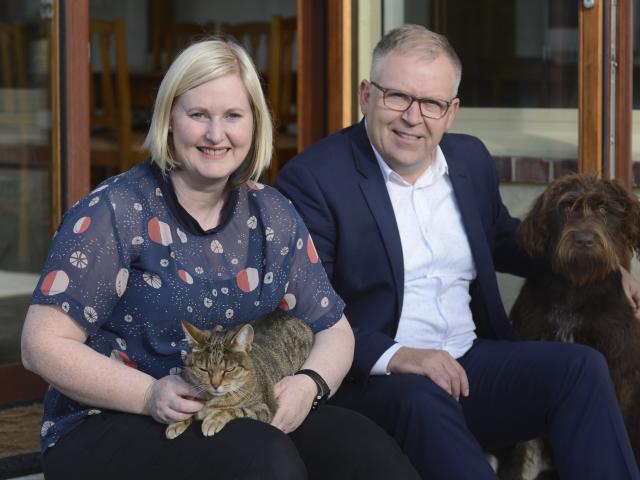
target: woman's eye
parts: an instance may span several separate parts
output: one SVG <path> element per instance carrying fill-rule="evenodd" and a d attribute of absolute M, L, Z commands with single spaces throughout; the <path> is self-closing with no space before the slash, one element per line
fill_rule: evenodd
<path fill-rule="evenodd" d="M 242 116 L 240 113 L 235 112 L 231 112 L 227 114 L 227 118 L 228 118 L 232 120 L 238 119 L 243 117 Z"/>
<path fill-rule="evenodd" d="M 191 113 L 190 116 L 192 118 L 201 119 L 199 118 L 204 118 L 204 113 L 202 112 L 193 112 L 195 113 Z"/>

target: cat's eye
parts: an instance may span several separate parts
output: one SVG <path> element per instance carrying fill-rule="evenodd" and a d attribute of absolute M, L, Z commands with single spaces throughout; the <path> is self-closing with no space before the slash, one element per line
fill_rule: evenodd
<path fill-rule="evenodd" d="M 225 372 L 230 372 L 234 370 L 235 370 L 236 366 L 235 364 L 227 364 L 225 367 Z"/>

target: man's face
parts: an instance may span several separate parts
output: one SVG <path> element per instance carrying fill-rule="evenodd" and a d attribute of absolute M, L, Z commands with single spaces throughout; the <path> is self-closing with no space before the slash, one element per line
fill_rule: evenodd
<path fill-rule="evenodd" d="M 370 141 L 388 165 L 406 180 L 412 183 L 426 170 L 434 158 L 437 146 L 443 135 L 451 126 L 459 106 L 459 99 L 454 99 L 446 114 L 441 119 L 433 119 L 422 116 L 418 102 L 413 102 L 409 109 L 403 112 L 391 110 L 383 102 L 383 91 L 364 79 L 359 86 L 359 100 L 362 113 L 366 118 L 367 130 Z M 400 91 L 418 98 L 427 98 L 439 100 L 450 101 L 455 93 L 455 72 L 451 61 L 442 54 L 432 61 L 413 54 L 405 55 L 392 52 L 381 59 L 377 69 L 375 83 L 384 88 Z"/>

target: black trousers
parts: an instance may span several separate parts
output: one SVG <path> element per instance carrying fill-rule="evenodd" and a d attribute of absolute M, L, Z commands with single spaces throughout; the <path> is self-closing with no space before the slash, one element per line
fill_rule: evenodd
<path fill-rule="evenodd" d="M 164 479 L 177 480 L 244 479 L 277 480 L 300 479 L 419 479 L 418 475 L 393 439 L 371 421 L 356 412 L 333 406 L 322 406 L 310 414 L 297 430 L 287 435 L 267 424 L 249 419 L 238 419 L 231 422 L 220 432 L 212 437 L 204 437 L 200 429 L 201 423 L 196 421 L 180 436 L 173 440 L 166 439 L 164 433 L 166 426 L 155 422 L 151 417 L 107 411 L 89 418 L 44 453 L 44 469 L 47 480 L 94 479 Z"/>

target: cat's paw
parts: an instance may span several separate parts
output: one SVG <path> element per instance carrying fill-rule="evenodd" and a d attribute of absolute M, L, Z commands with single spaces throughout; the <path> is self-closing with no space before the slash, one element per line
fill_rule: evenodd
<path fill-rule="evenodd" d="M 174 423 L 169 425 L 166 429 L 165 434 L 168 439 L 173 439 L 177 437 L 183 433 L 187 429 L 191 423 L 191 419 L 183 421 Z"/>
<path fill-rule="evenodd" d="M 232 419 L 225 415 L 217 415 L 215 416 L 210 416 L 204 419 L 202 425 L 202 431 L 204 436 L 212 436 L 222 430 L 227 423 Z"/>

